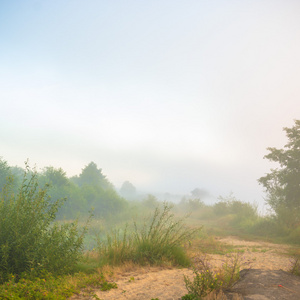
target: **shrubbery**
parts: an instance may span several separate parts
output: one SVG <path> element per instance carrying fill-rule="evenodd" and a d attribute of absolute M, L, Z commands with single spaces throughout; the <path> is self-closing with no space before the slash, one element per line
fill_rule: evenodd
<path fill-rule="evenodd" d="M 0 194 L 0 282 L 6 280 L 9 274 L 15 274 L 19 275 L 24 272 L 34 270 L 37 274 L 45 270 L 59 274 L 68 272 L 74 268 L 81 256 L 83 244 L 83 239 L 86 227 L 80 235 L 76 222 L 71 222 L 67 224 L 58 225 L 54 223 L 58 209 L 63 204 L 63 200 L 57 200 L 53 202 L 47 194 L 47 187 L 41 189 L 38 185 L 37 173 L 29 170 L 27 165 L 23 180 L 18 192 L 14 193 L 12 188 L 13 184 L 12 180 L 8 180 Z"/>

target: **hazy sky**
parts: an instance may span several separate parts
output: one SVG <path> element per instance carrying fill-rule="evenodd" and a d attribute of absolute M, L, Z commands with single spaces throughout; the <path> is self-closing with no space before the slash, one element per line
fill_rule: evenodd
<path fill-rule="evenodd" d="M 150 192 L 188 193 L 195 188 L 204 188 L 214 195 L 228 195 L 231 190 L 240 200 L 263 202 L 263 192 L 256 180 L 270 170 L 271 164 L 263 158 L 269 146 L 281 147 L 287 142 L 282 127 L 291 127 L 300 114 L 300 0 L 184 0 L 126 0 L 48 0 L 1 0 L 0 5 L 0 96 L 1 106 L 0 129 L 0 155 L 11 165 L 23 166 L 27 158 L 40 169 L 46 166 L 62 167 L 71 176 L 79 173 L 92 160 L 118 189 L 125 180 L 132 182 L 138 190 Z"/>

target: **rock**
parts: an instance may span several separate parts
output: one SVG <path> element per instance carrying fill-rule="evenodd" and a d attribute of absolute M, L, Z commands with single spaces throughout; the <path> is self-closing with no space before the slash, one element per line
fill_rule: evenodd
<path fill-rule="evenodd" d="M 240 280 L 234 284 L 234 285 L 229 291 L 225 293 L 228 299 L 233 300 L 237 294 L 242 296 L 244 300 L 268 300 L 272 299 L 289 300 L 300 300 L 300 277 L 284 271 L 280 270 L 272 270 L 250 269 L 245 269 L 240 272 Z"/>

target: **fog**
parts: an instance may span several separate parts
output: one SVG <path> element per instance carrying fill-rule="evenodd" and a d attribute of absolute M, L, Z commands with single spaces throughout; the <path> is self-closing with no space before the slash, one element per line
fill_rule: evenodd
<path fill-rule="evenodd" d="M 293 126 L 293 119 L 299 119 L 300 73 L 300 1 L 249 1 L 108 1 L 2 1 L 0 5 L 0 95 L 1 107 L 0 130 L 0 155 L 11 165 L 23 166 L 26 159 L 39 168 L 46 166 L 61 167 L 70 176 L 79 174 L 84 166 L 93 160 L 117 189 L 128 180 L 142 193 L 185 195 L 197 188 L 203 189 L 213 198 L 233 192 L 241 201 L 263 203 L 264 192 L 256 180 L 269 171 L 272 165 L 262 157 L 267 154 L 266 147 L 281 147 L 287 142 L 282 128 Z"/>

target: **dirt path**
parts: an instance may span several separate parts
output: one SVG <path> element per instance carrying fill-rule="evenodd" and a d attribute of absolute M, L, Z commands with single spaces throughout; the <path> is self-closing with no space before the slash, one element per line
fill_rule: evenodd
<path fill-rule="evenodd" d="M 183 275 L 192 277 L 193 273 L 191 269 L 172 269 L 150 268 L 142 272 L 136 271 L 122 274 L 116 281 L 118 288 L 103 292 L 96 289 L 95 293 L 100 299 L 107 300 L 121 300 L 125 299 L 138 300 L 149 300 L 153 299 L 166 300 L 177 300 L 187 293 L 184 282 Z M 289 271 L 291 264 L 291 259 L 285 255 L 289 247 L 285 245 L 279 245 L 262 242 L 253 242 L 241 240 L 235 237 L 227 237 L 219 240 L 219 242 L 231 245 L 235 251 L 239 253 L 241 261 L 241 269 L 246 268 L 269 270 L 280 270 Z M 224 263 L 229 259 L 230 254 L 226 255 L 208 254 L 206 257 L 212 267 L 216 269 L 221 268 Z M 202 256 L 199 253 L 194 259 L 195 265 Z M 78 299 L 83 299 L 85 297 L 77 296 L 72 298 L 73 300 Z"/>

